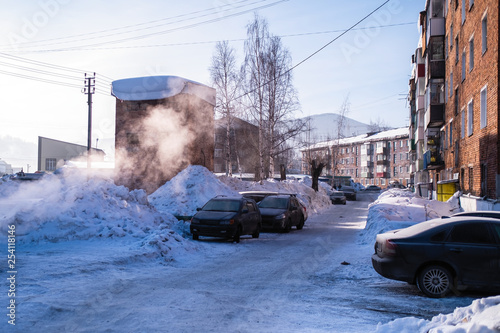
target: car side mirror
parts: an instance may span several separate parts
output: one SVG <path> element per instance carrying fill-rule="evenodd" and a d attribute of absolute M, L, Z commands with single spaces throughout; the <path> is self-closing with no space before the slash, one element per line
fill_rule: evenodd
<path fill-rule="evenodd" d="M 203 208 L 198 208 L 200 207 L 196 208 L 196 211 L 201 211 L 202 209 Z"/>

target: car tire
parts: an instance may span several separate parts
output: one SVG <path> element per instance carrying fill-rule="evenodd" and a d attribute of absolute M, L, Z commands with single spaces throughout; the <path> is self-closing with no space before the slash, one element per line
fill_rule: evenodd
<path fill-rule="evenodd" d="M 199 235 L 197 234 L 193 234 L 192 239 L 195 240 L 199 240 Z"/>
<path fill-rule="evenodd" d="M 252 235 L 252 238 L 259 238 L 260 234 L 261 225 L 259 223 L 256 228 L 256 229 Z"/>
<path fill-rule="evenodd" d="M 343 205 L 346 205 L 346 202 L 344 202 Z"/>
<path fill-rule="evenodd" d="M 304 217 L 302 216 L 300 221 L 298 225 L 296 226 L 297 230 L 299 230 L 303 229 L 304 223 Z"/>
<path fill-rule="evenodd" d="M 437 265 L 433 265 L 424 268 L 418 275 L 417 284 L 418 288 L 427 296 L 433 298 L 439 298 L 444 297 L 452 290 L 453 282 L 453 276 L 447 268 Z"/>
<path fill-rule="evenodd" d="M 240 238 L 242 230 L 241 226 L 238 226 L 236 231 L 233 237 L 233 242 L 239 243 L 240 242 Z"/>

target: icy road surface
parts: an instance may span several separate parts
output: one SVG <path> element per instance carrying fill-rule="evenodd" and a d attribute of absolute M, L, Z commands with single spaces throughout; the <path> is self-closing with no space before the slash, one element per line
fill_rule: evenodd
<path fill-rule="evenodd" d="M 358 235 L 365 225 L 368 205 L 376 194 L 358 194 L 358 201 L 332 206 L 323 213 L 310 216 L 303 230 L 292 230 L 289 234 L 263 233 L 257 240 L 245 236 L 239 244 L 202 237 L 199 242 L 191 241 L 197 249 L 187 251 L 172 262 L 163 262 L 157 259 L 134 258 L 129 251 L 128 245 L 119 239 L 46 243 L 18 251 L 18 314 L 16 327 L 8 327 L 9 331 L 30 332 L 318 332 L 373 332 L 379 323 L 386 323 L 397 318 L 413 316 L 428 319 L 440 313 L 451 313 L 456 307 L 469 305 L 478 295 L 453 296 L 437 300 L 423 297 L 414 286 L 380 277 L 371 267 L 372 245 L 358 245 Z"/>

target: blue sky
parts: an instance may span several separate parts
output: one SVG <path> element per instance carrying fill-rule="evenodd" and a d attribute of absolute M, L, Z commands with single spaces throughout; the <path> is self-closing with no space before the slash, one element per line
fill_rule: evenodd
<path fill-rule="evenodd" d="M 0 0 L 3 9 L 0 15 L 0 29 L 4 32 L 0 37 L 0 92 L 2 99 L 0 137 L 10 136 L 34 144 L 39 136 L 86 145 L 87 139 L 87 98 L 82 92 L 84 72 L 97 72 L 98 93 L 94 95 L 93 112 L 93 145 L 97 144 L 113 159 L 114 112 L 115 99 L 109 95 L 109 82 L 114 79 L 153 75 L 177 75 L 209 85 L 208 69 L 216 41 L 228 40 L 236 50 L 239 61 L 243 61 L 243 41 L 246 36 L 246 27 L 256 11 L 268 21 L 271 34 L 282 36 L 283 43 L 290 51 L 295 65 L 299 63 L 334 39 L 386 1 L 352 1 L 258 0 L 168 1 L 162 0 L 136 1 L 132 0 L 88 1 L 65 0 L 13 1 Z M 302 110 L 296 117 L 337 112 L 348 95 L 351 107 L 347 117 L 366 123 L 378 121 L 393 127 L 407 126 L 408 110 L 405 98 L 411 71 L 411 56 L 418 43 L 418 14 L 424 7 L 425 1 L 391 0 L 375 13 L 294 70 L 294 85 L 298 91 Z M 5 152 L 0 148 L 0 158 L 15 166 L 36 165 L 36 151 Z M 48 63 L 66 68 L 52 67 Z"/>

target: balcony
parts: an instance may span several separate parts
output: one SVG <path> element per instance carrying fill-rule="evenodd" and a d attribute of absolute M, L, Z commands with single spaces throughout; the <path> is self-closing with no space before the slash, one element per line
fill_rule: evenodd
<path fill-rule="evenodd" d="M 416 107 L 417 111 L 420 110 L 424 110 L 425 108 L 425 96 L 423 95 L 418 95 L 416 99 Z"/>
<path fill-rule="evenodd" d="M 369 172 L 361 172 L 361 178 L 373 178 L 373 173 Z"/>
<path fill-rule="evenodd" d="M 432 17 L 428 19 L 428 24 L 426 32 L 427 42 L 427 44 L 429 44 L 431 37 L 440 36 L 444 36 L 445 34 L 445 18 L 443 17 Z"/>
<path fill-rule="evenodd" d="M 439 152 L 439 150 L 428 150 L 424 153 L 423 168 L 426 169 L 439 169 L 443 167 L 444 167 L 444 161 L 442 153 Z"/>
<path fill-rule="evenodd" d="M 390 178 L 389 173 L 387 172 L 377 172 L 376 175 L 377 178 Z"/>
<path fill-rule="evenodd" d="M 427 127 L 431 127 L 432 128 L 437 127 L 441 127 L 445 122 L 444 118 L 445 112 L 444 104 L 440 104 L 442 105 L 430 105 L 426 112 L 425 113 L 425 123 Z"/>
<path fill-rule="evenodd" d="M 377 147 L 376 150 L 376 154 L 379 155 L 383 155 L 387 154 L 387 148 L 385 147 Z"/>

